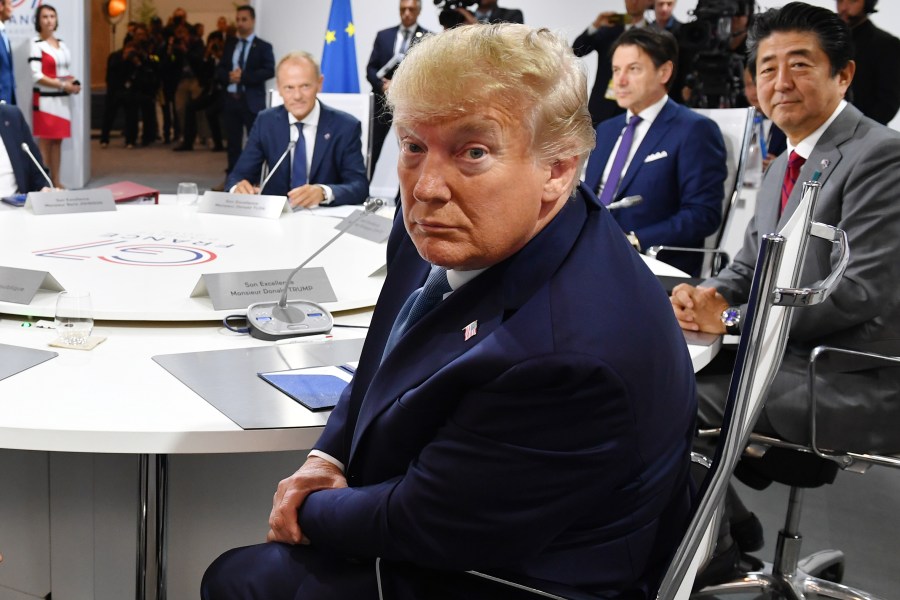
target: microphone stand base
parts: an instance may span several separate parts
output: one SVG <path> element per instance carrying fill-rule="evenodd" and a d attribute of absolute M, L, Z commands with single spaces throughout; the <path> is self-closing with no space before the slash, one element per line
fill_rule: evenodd
<path fill-rule="evenodd" d="M 250 335 L 256 338 L 270 341 L 308 335 L 320 334 L 329 332 L 333 326 L 333 318 L 329 311 L 317 304 L 310 301 L 300 300 L 288 301 L 285 307 L 281 307 L 278 302 L 270 302 L 256 303 L 248 306 L 246 317 Z"/>

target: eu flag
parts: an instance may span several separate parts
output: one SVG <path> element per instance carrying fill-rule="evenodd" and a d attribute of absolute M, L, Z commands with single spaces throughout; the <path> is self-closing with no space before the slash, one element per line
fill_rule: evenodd
<path fill-rule="evenodd" d="M 353 21 L 350 0 L 332 0 L 330 15 L 326 32 L 321 68 L 324 79 L 322 91 L 333 93 L 356 93 L 360 92 L 355 47 L 355 27 Z"/>

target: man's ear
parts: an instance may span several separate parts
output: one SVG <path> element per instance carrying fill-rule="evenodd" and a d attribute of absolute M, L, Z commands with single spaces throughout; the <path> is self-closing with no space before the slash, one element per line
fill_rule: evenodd
<path fill-rule="evenodd" d="M 544 187 L 542 200 L 546 202 L 556 202 L 562 195 L 567 195 L 572 188 L 574 180 L 578 176 L 577 167 L 579 161 L 577 155 L 565 158 L 556 160 L 549 167 L 548 176 L 544 184 Z"/>

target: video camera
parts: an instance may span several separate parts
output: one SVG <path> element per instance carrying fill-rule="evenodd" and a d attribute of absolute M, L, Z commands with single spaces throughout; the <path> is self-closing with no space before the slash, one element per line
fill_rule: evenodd
<path fill-rule="evenodd" d="M 478 0 L 434 0 L 435 7 L 440 9 L 439 18 L 440 24 L 446 29 L 456 26 L 464 22 L 463 16 L 457 12 L 457 8 L 462 8 L 467 9 L 478 4 Z"/>
<path fill-rule="evenodd" d="M 679 48 L 684 58 L 682 65 L 687 65 L 685 82 L 692 91 L 689 104 L 696 107 L 735 107 L 742 90 L 744 57 L 731 49 L 733 17 L 753 14 L 754 0 L 700 0 L 693 12 L 695 20 L 682 26 L 678 35 Z"/>

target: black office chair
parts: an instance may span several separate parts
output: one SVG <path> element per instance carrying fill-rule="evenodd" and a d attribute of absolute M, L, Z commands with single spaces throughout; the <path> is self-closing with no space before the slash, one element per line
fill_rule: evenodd
<path fill-rule="evenodd" d="M 812 349 L 808 365 L 808 395 L 810 410 L 810 445 L 792 443 L 770 436 L 752 433 L 746 455 L 736 473 L 740 479 L 752 487 L 762 489 L 772 481 L 791 486 L 785 526 L 779 533 L 773 562 L 765 564 L 763 569 L 748 573 L 740 579 L 704 588 L 695 597 L 722 596 L 734 593 L 746 594 L 750 591 L 768 592 L 787 599 L 803 600 L 813 593 L 817 597 L 833 598 L 841 600 L 877 600 L 872 594 L 840 584 L 844 573 L 844 554 L 838 550 L 824 550 L 800 559 L 802 537 L 798 528 L 804 490 L 832 483 L 840 469 L 863 474 L 872 465 L 900 468 L 900 455 L 883 455 L 866 451 L 834 451 L 821 448 L 818 442 L 817 386 L 821 379 L 817 376 L 820 360 L 831 355 L 867 362 L 870 367 L 882 366 L 900 368 L 900 357 L 822 346 Z M 715 435 L 715 430 L 709 430 L 700 435 Z M 894 390 L 900 400 L 899 390 Z"/>

